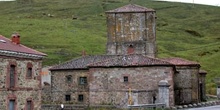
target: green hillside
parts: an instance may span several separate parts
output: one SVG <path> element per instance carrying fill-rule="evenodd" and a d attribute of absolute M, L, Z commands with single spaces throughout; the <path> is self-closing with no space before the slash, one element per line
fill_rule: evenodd
<path fill-rule="evenodd" d="M 214 78 L 220 77 L 220 20 L 220 7 L 216 7 L 201 5 L 197 5 L 178 3 L 162 2 L 147 0 L 67 0 L 19 0 L 15 2 L 0 2 L 0 34 L 10 38 L 10 35 L 14 32 L 20 33 L 21 37 L 21 42 L 25 45 L 45 53 L 49 55 L 44 61 L 44 65 L 52 65 L 72 59 L 72 58 L 81 56 L 82 50 L 85 50 L 89 55 L 98 54 L 105 54 L 106 36 L 106 22 L 105 11 L 112 9 L 131 3 L 155 9 L 157 12 L 157 31 L 158 57 L 181 57 L 201 63 L 203 69 L 208 72 L 207 79 L 207 88 L 209 93 L 214 94 L 215 90 Z"/>

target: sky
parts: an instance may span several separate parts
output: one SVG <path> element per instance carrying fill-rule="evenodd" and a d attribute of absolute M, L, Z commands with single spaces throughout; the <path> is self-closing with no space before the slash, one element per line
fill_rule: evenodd
<path fill-rule="evenodd" d="M 202 4 L 215 6 L 219 6 L 220 8 L 220 0 L 156 0 L 159 1 L 167 1 L 176 2 L 189 3 Z M 15 1 L 13 0 L 0 0 L 1 1 Z"/>
<path fill-rule="evenodd" d="M 176 2 L 189 3 L 202 4 L 215 6 L 219 6 L 220 8 L 220 0 L 156 0 L 159 1 L 169 1 Z"/>

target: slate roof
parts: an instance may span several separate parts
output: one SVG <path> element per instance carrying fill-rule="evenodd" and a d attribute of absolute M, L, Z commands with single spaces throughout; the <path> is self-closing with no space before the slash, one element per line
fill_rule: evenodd
<path fill-rule="evenodd" d="M 115 58 L 109 59 L 102 61 L 90 64 L 87 66 L 94 67 L 115 67 L 119 66 L 120 67 L 137 66 L 144 66 L 161 65 L 159 66 L 166 65 L 172 65 L 172 64 L 162 60 L 154 58 L 147 57 L 142 55 L 132 54 L 134 55 L 122 55 Z"/>
<path fill-rule="evenodd" d="M 106 13 L 121 13 L 136 12 L 150 12 L 155 11 L 155 10 L 148 8 L 133 4 L 130 4 L 126 5 L 122 7 L 117 8 L 113 10 L 106 11 Z"/>
<path fill-rule="evenodd" d="M 27 47 L 21 44 L 16 44 L 11 42 L 11 40 L 1 35 L 0 36 L 0 50 L 7 51 L 17 52 L 22 53 L 33 54 L 35 55 L 46 56 L 46 54 L 40 52 L 33 49 Z"/>
<path fill-rule="evenodd" d="M 191 61 L 185 59 L 179 58 L 164 58 L 163 60 L 175 65 L 180 66 L 192 66 L 190 65 L 199 66 L 201 65 L 197 62 Z"/>
<path fill-rule="evenodd" d="M 87 65 L 92 63 L 102 61 L 106 59 L 111 58 L 118 57 L 114 55 L 95 55 L 93 56 L 85 56 L 71 60 L 61 64 L 53 66 L 53 67 L 49 69 L 51 70 L 62 70 L 77 69 L 88 69 Z"/>
<path fill-rule="evenodd" d="M 169 66 L 173 65 L 165 61 L 158 59 L 146 57 L 142 55 L 97 55 L 95 56 L 85 56 L 80 58 L 74 59 L 72 60 L 59 65 L 57 65 L 51 68 L 50 70 L 60 70 L 77 69 L 87 69 L 90 67 L 121 67 L 138 66 L 142 66 L 163 65 L 169 65 Z"/>

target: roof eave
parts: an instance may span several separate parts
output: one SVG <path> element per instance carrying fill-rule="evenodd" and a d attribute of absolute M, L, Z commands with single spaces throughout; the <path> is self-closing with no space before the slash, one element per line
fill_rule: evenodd
<path fill-rule="evenodd" d="M 88 70 L 90 68 L 64 68 L 60 69 L 62 68 L 56 69 L 50 68 L 52 69 L 48 69 L 51 71 L 61 71 L 74 70 Z"/>
<path fill-rule="evenodd" d="M 146 67 L 159 66 L 164 66 L 173 67 L 176 65 L 166 64 L 156 64 L 154 65 L 121 65 L 107 66 L 87 66 L 90 68 L 114 68 L 114 67 L 118 68 L 122 67 L 123 68 L 136 67 Z"/>

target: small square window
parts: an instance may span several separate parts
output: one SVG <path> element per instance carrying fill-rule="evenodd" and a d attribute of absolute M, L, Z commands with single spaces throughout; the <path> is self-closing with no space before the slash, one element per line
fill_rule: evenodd
<path fill-rule="evenodd" d="M 128 76 L 124 76 L 124 82 L 128 82 Z"/>
<path fill-rule="evenodd" d="M 83 85 L 87 84 L 87 77 L 80 77 L 79 80 L 79 84 Z"/>
<path fill-rule="evenodd" d="M 32 68 L 28 68 L 27 71 L 27 77 L 30 78 L 32 77 Z"/>
<path fill-rule="evenodd" d="M 65 101 L 71 101 L 71 95 L 65 95 Z"/>
<path fill-rule="evenodd" d="M 72 82 L 72 77 L 73 76 L 69 75 L 67 76 L 66 77 L 66 82 L 68 83 Z"/>
<path fill-rule="evenodd" d="M 82 94 L 78 96 L 78 100 L 79 102 L 83 102 L 84 98 L 84 96 Z"/>

